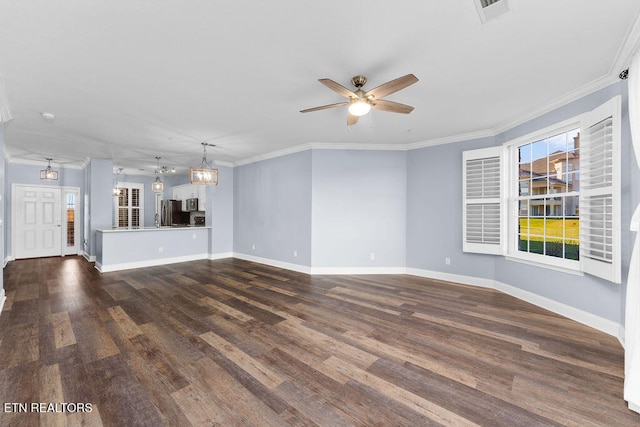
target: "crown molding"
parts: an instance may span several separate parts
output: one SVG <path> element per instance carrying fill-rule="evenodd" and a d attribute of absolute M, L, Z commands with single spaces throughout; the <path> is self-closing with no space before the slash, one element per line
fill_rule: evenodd
<path fill-rule="evenodd" d="M 48 162 L 44 161 L 23 159 L 16 159 L 18 158 L 13 159 L 5 158 L 9 164 L 11 164 L 37 166 L 39 167 L 48 165 Z M 71 164 L 57 163 L 52 161 L 51 166 L 63 169 L 74 169 L 79 170 L 84 168 L 79 165 Z"/>
<path fill-rule="evenodd" d="M 623 43 L 620 47 L 613 62 L 609 71 L 610 75 L 617 75 L 622 71 L 628 68 L 634 55 L 640 48 L 640 12 L 633 23 L 633 24 L 628 30 Z"/>
<path fill-rule="evenodd" d="M 303 144 L 291 147 L 252 157 L 238 161 L 239 162 L 233 162 L 234 166 L 241 166 L 283 156 L 309 150 L 313 147 L 311 143 Z"/>
<path fill-rule="evenodd" d="M 409 144 L 405 144 L 406 150 L 411 150 L 440 145 L 458 142 L 468 141 L 488 137 L 493 137 L 497 134 L 492 130 L 481 130 L 478 131 L 433 139 Z"/>
<path fill-rule="evenodd" d="M 492 129 L 494 136 L 509 130 L 552 111 L 591 94 L 595 92 L 618 82 L 618 72 L 614 75 L 605 75 L 562 96 L 558 97 L 543 105 L 523 115 L 514 118 L 508 121 L 503 123 Z"/>

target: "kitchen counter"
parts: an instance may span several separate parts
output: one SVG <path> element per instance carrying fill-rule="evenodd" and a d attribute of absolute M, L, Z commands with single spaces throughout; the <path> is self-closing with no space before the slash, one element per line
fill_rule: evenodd
<path fill-rule="evenodd" d="M 211 230 L 211 226 L 164 226 L 166 227 L 121 228 L 99 229 L 96 233 L 96 268 L 102 273 L 114 271 L 191 261 L 208 258 L 209 254 Z"/>
<path fill-rule="evenodd" d="M 175 226 L 146 227 L 115 227 L 108 229 L 99 229 L 98 231 L 105 233 L 116 232 L 125 232 L 152 231 L 177 230 L 192 229 L 211 228 L 210 226 L 190 225 L 177 225 Z"/>

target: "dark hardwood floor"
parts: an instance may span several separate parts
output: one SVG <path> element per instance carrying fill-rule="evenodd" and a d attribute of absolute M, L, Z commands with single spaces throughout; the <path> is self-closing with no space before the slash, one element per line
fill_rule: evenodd
<path fill-rule="evenodd" d="M 235 259 L 202 261 L 102 274 L 80 256 L 13 261 L 3 270 L 7 300 L 0 318 L 0 391 L 3 408 L 0 425 L 210 426 L 271 425 L 371 426 L 430 425 L 536 426 L 540 425 L 607 426 L 640 425 L 640 416 L 628 410 L 623 399 L 623 351 L 617 339 L 496 291 L 401 275 L 367 276 L 311 276 Z M 58 404 L 40 409 L 60 409 L 65 402 L 66 412 L 33 412 L 30 403 Z M 79 404 L 91 404 L 91 412 L 81 412 Z M 28 404 L 28 411 L 20 412 L 20 404 Z"/>

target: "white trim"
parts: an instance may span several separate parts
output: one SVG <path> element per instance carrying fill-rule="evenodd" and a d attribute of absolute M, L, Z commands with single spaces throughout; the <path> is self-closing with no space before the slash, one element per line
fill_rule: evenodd
<path fill-rule="evenodd" d="M 640 413 L 640 405 L 636 405 L 630 402 L 626 402 L 628 403 L 628 408 L 633 411 L 639 413 Z"/>
<path fill-rule="evenodd" d="M 568 318 L 620 339 L 621 339 L 621 325 L 615 322 L 573 307 L 513 286 L 497 281 L 490 279 L 478 278 L 467 276 L 411 268 L 407 268 L 407 274 L 468 285 L 494 289 L 501 292 Z"/>
<path fill-rule="evenodd" d="M 386 275 L 391 274 L 393 275 L 406 274 L 406 268 L 400 267 L 313 267 L 309 270 L 311 275 Z"/>
<path fill-rule="evenodd" d="M 258 162 L 270 159 L 284 156 L 312 149 L 312 145 L 309 143 L 299 145 L 263 154 L 238 161 L 233 163 L 236 166 L 240 166 Z"/>
<path fill-rule="evenodd" d="M 0 314 L 2 313 L 3 307 L 6 301 L 6 296 L 4 288 L 0 289 Z"/>
<path fill-rule="evenodd" d="M 85 251 L 83 251 L 79 254 L 82 256 L 89 262 L 94 262 L 96 261 L 96 257 L 95 256 L 91 256 Z"/>
<path fill-rule="evenodd" d="M 623 344 L 624 330 L 621 324 L 539 295 L 495 280 L 435 271 L 412 268 L 396 267 L 309 267 L 235 252 L 231 255 L 236 258 L 268 265 L 311 275 L 339 275 L 362 274 L 388 274 L 393 275 L 404 274 L 478 287 L 493 289 L 527 302 L 578 322 L 615 337 Z"/>
<path fill-rule="evenodd" d="M 223 252 L 225 253 L 221 253 L 209 254 L 208 259 L 211 260 L 216 260 L 223 259 L 232 258 L 234 257 L 234 253 L 232 252 Z"/>
<path fill-rule="evenodd" d="M 632 25 L 628 30 L 624 38 L 624 42 L 619 49 L 609 71 L 609 74 L 616 75 L 630 66 L 631 61 L 634 55 L 640 48 L 640 14 L 639 14 Z"/>
<path fill-rule="evenodd" d="M 209 254 L 205 253 L 200 254 L 175 257 L 162 258 L 150 260 L 133 262 L 115 264 L 111 264 L 106 266 L 96 261 L 95 268 L 102 273 L 124 270 L 134 269 L 162 265 L 185 262 L 200 260 L 209 258 Z"/>
<path fill-rule="evenodd" d="M 404 148 L 408 151 L 428 147 L 452 143 L 467 141 L 496 136 L 498 133 L 491 129 L 487 129 L 478 131 L 467 133 L 448 136 L 419 142 L 406 144 Z"/>
<path fill-rule="evenodd" d="M 420 277 L 427 278 L 460 284 L 486 288 L 494 288 L 494 280 L 475 277 L 435 271 L 407 267 L 406 270 L 406 274 Z"/>
<path fill-rule="evenodd" d="M 535 260 L 526 259 L 524 253 L 516 255 L 510 254 L 505 256 L 504 258 L 509 261 L 516 262 L 541 268 L 544 268 L 564 273 L 571 274 L 578 276 L 584 276 L 584 272 L 583 272 L 578 268 L 574 269 L 562 266 L 563 265 L 556 265 L 546 262 L 550 260 L 544 259 L 540 259 L 540 261 L 537 261 L 538 257 L 549 257 L 545 255 L 537 255 Z M 577 263 L 579 266 L 579 261 L 563 260 L 569 263 L 569 261 Z"/>
<path fill-rule="evenodd" d="M 277 267 L 306 274 L 311 274 L 311 268 L 307 266 L 297 264 L 289 263 L 271 259 L 259 257 L 254 256 L 246 254 L 234 252 L 233 257 L 239 259 Z"/>
<path fill-rule="evenodd" d="M 311 143 L 311 149 L 326 150 L 354 150 L 387 151 L 407 151 L 407 148 L 405 144 L 382 144 L 360 143 Z"/>
<path fill-rule="evenodd" d="M 44 161 L 27 159 L 22 159 L 16 158 L 14 159 L 8 158 L 7 161 L 10 164 L 37 166 L 39 167 L 48 165 L 48 162 Z M 55 168 L 66 169 L 71 169 L 78 170 L 84 168 L 80 165 L 68 163 L 56 162 L 52 161 L 51 166 Z"/>
<path fill-rule="evenodd" d="M 495 281 L 495 289 L 524 301 L 553 312 L 613 336 L 618 337 L 620 328 L 620 324 L 593 314 L 556 301 L 510 285 Z"/>
<path fill-rule="evenodd" d="M 16 259 L 12 256 L 7 255 L 4 259 L 3 264 L 3 269 L 9 263 L 7 262 L 13 261 Z"/>

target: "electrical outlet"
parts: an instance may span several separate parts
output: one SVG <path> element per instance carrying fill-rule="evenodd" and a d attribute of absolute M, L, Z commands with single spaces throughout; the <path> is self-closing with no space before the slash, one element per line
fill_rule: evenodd
<path fill-rule="evenodd" d="M 371 252 L 373 253 L 370 253 L 370 260 L 375 260 L 375 253 Z"/>
<path fill-rule="evenodd" d="M 192 236 L 192 237 L 194 240 L 197 239 L 197 235 L 194 233 Z"/>
<path fill-rule="evenodd" d="M 298 255 L 297 250 L 294 250 L 293 253 L 294 258 L 297 258 Z"/>
<path fill-rule="evenodd" d="M 255 250 L 255 244 L 256 243 L 252 244 L 252 250 Z"/>
<path fill-rule="evenodd" d="M 163 247 L 159 247 L 158 250 L 159 253 L 163 253 Z"/>
<path fill-rule="evenodd" d="M 445 264 L 447 265 L 451 265 L 451 259 L 448 257 L 446 257 L 445 260 Z"/>

